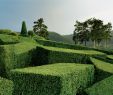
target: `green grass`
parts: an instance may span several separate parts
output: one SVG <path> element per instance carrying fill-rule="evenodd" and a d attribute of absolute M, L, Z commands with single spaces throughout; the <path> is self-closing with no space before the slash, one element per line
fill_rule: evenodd
<path fill-rule="evenodd" d="M 86 89 L 86 93 L 89 95 L 113 95 L 113 76 L 111 76 L 97 83 L 90 87 L 91 88 Z"/>
<path fill-rule="evenodd" d="M 64 63 L 57 63 L 59 64 L 46 65 L 34 67 L 30 67 L 21 69 L 16 69 L 11 71 L 11 76 L 14 83 L 14 95 L 22 95 L 20 94 L 27 95 L 74 95 L 79 91 L 81 91 L 88 86 L 92 84 L 94 76 L 94 69 L 93 65 L 84 65 L 69 63 L 70 64 Z"/>

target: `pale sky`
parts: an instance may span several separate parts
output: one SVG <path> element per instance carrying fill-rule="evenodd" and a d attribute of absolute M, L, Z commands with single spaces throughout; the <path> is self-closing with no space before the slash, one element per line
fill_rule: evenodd
<path fill-rule="evenodd" d="M 50 31 L 54 31 L 60 34 L 72 34 L 74 29 L 74 25 L 76 20 L 83 21 L 89 18 L 95 17 L 100 19 L 103 20 L 105 21 L 103 22 L 112 22 L 113 24 L 113 0 L 0 0 L 0 29 L 5 29 L 3 28 L 10 29 L 16 31 L 20 31 L 21 29 L 21 23 L 23 20 L 26 21 L 27 26 L 28 30 L 31 30 L 33 25 L 33 22 L 39 18 L 44 18 L 45 23 L 48 27 L 49 32 Z"/>

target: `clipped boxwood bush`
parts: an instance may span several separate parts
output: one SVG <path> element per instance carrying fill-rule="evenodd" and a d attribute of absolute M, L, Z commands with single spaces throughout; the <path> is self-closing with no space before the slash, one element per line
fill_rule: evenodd
<path fill-rule="evenodd" d="M 7 29 L 0 29 L 0 34 L 8 34 L 12 32 L 11 30 Z"/>
<path fill-rule="evenodd" d="M 91 58 L 91 60 L 94 65 L 96 70 L 95 71 L 95 81 L 99 81 L 113 74 L 113 64 L 100 60 L 93 58 Z"/>
<path fill-rule="evenodd" d="M 17 36 L 19 35 L 15 32 L 11 32 L 11 33 L 8 34 L 10 35 Z"/>
<path fill-rule="evenodd" d="M 99 60 L 105 61 L 105 62 L 113 64 L 113 62 L 112 55 L 108 55 L 104 56 L 97 56 L 93 57 Z"/>
<path fill-rule="evenodd" d="M 111 76 L 107 78 L 99 82 L 98 82 L 89 88 L 88 88 L 85 90 L 87 94 L 88 95 L 113 95 L 113 76 Z"/>
<path fill-rule="evenodd" d="M 36 44 L 35 43 L 27 42 L 23 42 L 21 43 L 9 45 L 1 45 L 0 48 L 0 76 L 7 77 L 8 79 L 10 72 L 8 72 L 12 69 L 16 68 L 20 68 L 25 67 L 31 65 L 31 61 L 32 55 L 33 50 L 36 48 Z"/>
<path fill-rule="evenodd" d="M 10 44 L 14 44 L 19 43 L 19 39 L 18 36 L 7 35 L 1 34 L 0 35 L 0 45 Z"/>
<path fill-rule="evenodd" d="M 40 47 L 38 46 L 33 57 L 32 61 L 33 61 L 32 63 L 37 66 L 37 65 L 41 65 L 55 63 L 62 63 L 60 62 L 67 63 L 85 63 L 89 64 L 91 63 L 89 57 L 90 56 L 98 56 L 96 55 L 101 56 L 105 56 L 103 53 L 91 50 L 75 50 L 60 48 L 49 47 L 41 46 Z"/>
<path fill-rule="evenodd" d="M 11 74 L 12 80 L 14 83 L 14 95 L 76 95 L 77 92 L 81 92 L 83 89 L 92 84 L 93 81 L 94 69 L 93 65 L 86 65 L 74 64 L 68 63 L 70 64 L 62 63 L 58 63 L 60 64 L 44 65 L 45 66 L 32 67 L 20 69 L 16 69 L 11 71 Z"/>
<path fill-rule="evenodd" d="M 57 47 L 62 48 L 74 49 L 79 50 L 90 50 L 92 49 L 84 46 L 77 45 L 73 45 L 64 43 L 59 43 L 54 41 L 48 40 L 42 40 L 36 39 L 36 41 L 40 44 L 44 45 L 45 46 Z"/>
<path fill-rule="evenodd" d="M 105 49 L 101 48 L 102 49 L 96 48 L 91 48 L 94 50 L 102 52 L 110 55 L 111 54 L 112 56 L 113 52 L 112 49 L 108 49 L 107 47 L 107 49 L 103 48 Z"/>
<path fill-rule="evenodd" d="M 12 95 L 13 91 L 13 82 L 11 81 L 0 77 L 0 95 Z"/>

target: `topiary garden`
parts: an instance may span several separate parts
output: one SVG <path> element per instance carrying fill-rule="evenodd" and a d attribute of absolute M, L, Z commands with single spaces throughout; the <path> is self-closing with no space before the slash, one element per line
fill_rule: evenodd
<path fill-rule="evenodd" d="M 10 35 L 6 33 L 5 34 L 1 33 L 0 36 L 0 95 L 113 95 L 113 91 L 112 89 L 113 81 L 112 83 L 113 77 L 113 55 L 107 51 L 105 50 L 98 50 L 91 48 L 81 46 L 77 45 L 72 45 L 61 43 L 54 42 L 49 40 L 42 39 L 42 38 L 38 36 L 32 37 L 26 37 L 28 36 L 23 37 L 18 35 Z"/>

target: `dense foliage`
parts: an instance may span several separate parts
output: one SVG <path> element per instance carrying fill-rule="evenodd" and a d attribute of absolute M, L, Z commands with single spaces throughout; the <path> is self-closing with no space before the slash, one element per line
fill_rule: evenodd
<path fill-rule="evenodd" d="M 104 25 L 103 21 L 95 18 L 90 18 L 92 19 L 89 19 L 84 22 L 82 22 L 76 21 L 75 28 L 73 36 L 73 41 L 74 39 L 75 44 L 82 43 L 84 42 L 86 46 L 86 42 L 90 40 L 92 40 L 94 43 L 94 47 L 99 46 L 100 46 L 100 44 L 103 40 L 105 43 L 105 47 L 107 47 L 107 42 L 111 37 L 112 27 L 111 23 L 105 24 Z"/>
<path fill-rule="evenodd" d="M 12 31 L 8 29 L 0 29 L 0 34 L 10 34 Z"/>
<path fill-rule="evenodd" d="M 74 63 L 78 62 L 79 63 L 90 64 L 90 61 L 89 56 L 104 56 L 104 55 L 103 53 L 91 50 L 92 51 L 84 50 L 73 50 L 69 49 L 57 48 L 52 47 L 40 46 L 41 47 L 37 46 L 37 48 L 33 57 L 32 61 L 34 62 L 31 62 L 35 65 L 41 65 L 55 63 L 59 63 L 64 62 L 62 63 L 67 63 L 71 62 L 69 63 Z"/>
<path fill-rule="evenodd" d="M 69 64 L 64 63 L 60 63 L 58 64 L 48 65 L 36 67 L 31 67 L 22 69 L 18 69 L 12 70 L 12 74 L 11 74 L 13 82 L 14 82 L 14 95 L 48 95 L 75 95 L 76 93 L 81 91 L 88 86 L 92 84 L 93 80 L 94 71 L 94 67 L 91 65 L 87 65 L 73 64 L 69 63 Z M 21 84 L 21 88 L 20 86 Z"/>
<path fill-rule="evenodd" d="M 89 95 L 113 95 L 113 76 L 111 76 L 97 83 L 90 87 L 91 88 L 86 89 L 86 93 Z"/>
<path fill-rule="evenodd" d="M 43 18 L 41 18 L 34 22 L 35 25 L 33 27 L 34 32 L 38 35 L 47 39 L 48 39 L 48 33 L 47 28 L 48 28 L 44 23 L 44 22 Z"/>
<path fill-rule="evenodd" d="M 13 82 L 10 80 L 5 79 L 0 77 L 0 95 L 12 95 L 13 91 Z"/>
<path fill-rule="evenodd" d="M 42 37 L 35 35 L 31 37 L 25 37 L 13 35 L 8 35 L 10 34 L 9 32 L 7 36 L 6 34 L 0 34 L 1 45 L 0 46 L 0 76 L 14 81 L 14 90 L 13 94 L 11 94 L 13 89 L 12 88 L 13 85 L 8 82 L 3 79 L 0 79 L 6 81 L 5 82 L 1 82 L 5 85 L 0 84 L 0 93 L 2 95 L 1 93 L 5 93 L 4 95 L 34 95 L 38 93 L 38 95 L 76 95 L 74 94 L 80 95 L 84 95 L 87 93 L 90 95 L 89 92 L 84 92 L 84 88 L 91 86 L 91 89 L 97 89 L 89 84 L 93 83 L 92 82 L 97 84 L 99 80 L 100 81 L 103 80 L 113 74 L 113 52 L 108 50 L 104 50 L 85 47 L 77 45 L 70 45 L 62 43 L 58 43 L 48 40 L 46 40 Z M 93 66 L 87 64 L 93 64 L 95 67 L 95 74 Z M 99 91 L 93 90 L 95 94 Z M 36 67 L 29 67 L 31 66 L 38 66 Z M 112 78 L 108 79 L 111 81 Z M 110 92 L 108 93 L 112 93 L 111 89 Z M 45 65 L 47 64 L 52 64 L 50 65 Z M 17 68 L 21 68 L 22 69 L 17 69 Z M 12 70 L 12 69 L 16 69 L 17 70 Z M 91 91 L 92 94 L 92 90 L 87 90 Z M 107 89 L 106 86 L 105 89 Z M 8 91 L 9 94 L 7 94 Z M 54 64 L 57 63 L 59 64 Z M 24 68 L 27 67 L 29 68 Z M 94 81 L 92 80 L 95 79 Z M 8 87 L 5 86 L 7 85 Z"/>
<path fill-rule="evenodd" d="M 45 46 L 57 47 L 61 48 L 65 48 L 79 50 L 89 50 L 92 49 L 84 46 L 76 45 L 72 45 L 64 43 L 59 43 L 54 41 L 48 40 L 42 40 L 36 39 L 36 41 L 40 44 L 44 45 Z"/>
<path fill-rule="evenodd" d="M 18 36 L 7 35 L 1 34 L 0 35 L 0 45 L 9 44 L 14 44 L 19 43 L 19 39 Z"/>
<path fill-rule="evenodd" d="M 99 59 L 91 58 L 92 63 L 93 63 L 96 68 L 95 73 L 95 82 L 98 81 L 99 81 L 113 74 L 113 64 L 100 60 Z"/>
<path fill-rule="evenodd" d="M 28 31 L 28 36 L 33 37 L 34 36 L 34 32 L 31 30 Z"/>
<path fill-rule="evenodd" d="M 9 72 L 11 69 L 29 66 L 31 63 L 31 62 L 33 51 L 36 47 L 35 41 L 34 43 L 32 40 L 31 40 L 27 38 L 26 39 L 22 38 L 18 39 L 22 42 L 21 43 L 9 45 L 4 45 L 0 46 L 0 76 L 6 77 L 9 78 L 9 73 L 11 72 Z M 26 42 L 27 41 L 29 42 Z"/>
<path fill-rule="evenodd" d="M 21 33 L 19 34 L 22 36 L 27 36 L 28 35 L 27 30 L 26 24 L 24 20 L 22 23 Z"/>

